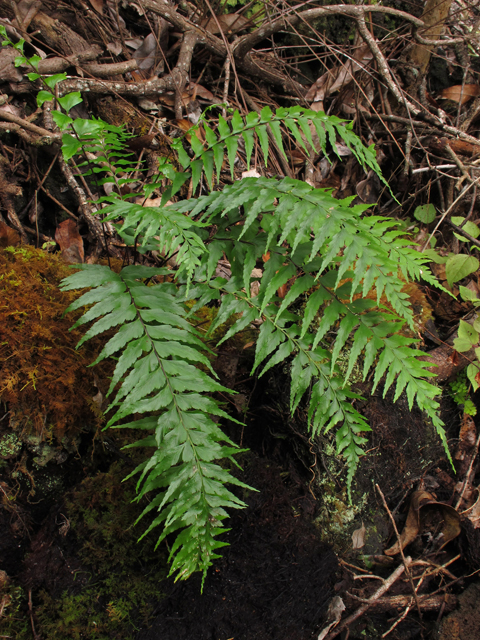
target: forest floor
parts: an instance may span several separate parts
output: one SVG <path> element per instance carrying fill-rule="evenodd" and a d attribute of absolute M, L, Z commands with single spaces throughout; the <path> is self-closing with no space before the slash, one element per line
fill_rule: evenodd
<path fill-rule="evenodd" d="M 222 383 L 238 393 L 224 398 L 234 421 L 226 425 L 226 434 L 242 447 L 240 479 L 259 491 L 240 493 L 249 506 L 231 515 L 226 547 L 206 578 L 202 595 L 199 575 L 179 583 L 168 577 L 168 546 L 151 534 L 138 543 L 142 530 L 133 524 L 144 506 L 133 502 L 135 485 L 121 482 L 143 459 L 140 449 L 121 450 L 136 439 L 133 433 L 103 431 L 106 388 L 113 369 L 108 361 L 87 370 L 103 347 L 99 337 L 76 353 L 80 333 L 62 313 L 75 297 L 58 289 L 71 264 L 104 262 L 117 266 L 131 257 L 117 234 L 95 221 L 90 188 L 76 168 L 63 160 L 47 102 L 37 108 L 38 82 L 27 80 L 27 68 L 15 65 L 16 51 L 6 45 L 0 49 L 0 595 L 0 636 L 26 640 L 75 640 L 79 638 L 150 640 L 207 640 L 408 639 L 467 640 L 480 637 L 480 620 L 475 604 L 480 588 L 480 534 L 478 384 L 465 367 L 479 361 L 475 343 L 461 353 L 452 346 L 463 326 L 476 322 L 474 299 L 480 298 L 480 189 L 480 10 L 475 1 L 455 0 L 430 23 L 421 2 L 388 2 L 389 7 L 343 5 L 224 2 L 173 5 L 152 1 L 74 0 L 70 2 L 0 0 L 0 20 L 10 39 L 25 38 L 28 55 L 40 55 L 41 74 L 68 73 L 60 91 L 81 92 L 85 101 L 72 109 L 72 117 L 97 117 L 135 134 L 129 145 L 140 168 L 150 169 L 161 157 L 172 157 L 171 139 L 186 131 L 206 108 L 213 124 L 224 107 L 248 111 L 300 104 L 350 121 L 366 145 L 374 144 L 390 193 L 371 170 L 367 174 L 347 148 L 337 143 L 338 155 L 307 157 L 285 130 L 287 154 L 272 153 L 266 168 L 256 161 L 255 170 L 263 174 L 295 177 L 372 207 L 372 214 L 397 218 L 411 241 L 432 255 L 432 272 L 455 297 L 421 282 L 406 289 L 416 313 L 420 345 L 434 363 L 443 392 L 441 407 L 454 470 L 432 425 L 402 397 L 396 402 L 359 376 L 354 387 L 365 399 L 356 405 L 373 427 L 348 500 L 342 459 L 335 455 L 335 439 L 330 433 L 310 438 L 305 406 L 289 414 L 287 372 L 279 366 L 260 379 L 249 376 L 254 356 L 249 334 L 226 341 L 216 352 L 215 369 Z M 239 178 L 245 169 L 241 147 L 235 171 Z M 205 322 L 211 322 L 213 310 L 206 309 Z"/>

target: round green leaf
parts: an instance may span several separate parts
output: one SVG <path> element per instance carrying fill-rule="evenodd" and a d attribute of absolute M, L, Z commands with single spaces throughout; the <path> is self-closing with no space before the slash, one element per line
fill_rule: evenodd
<path fill-rule="evenodd" d="M 434 220 L 436 215 L 436 211 L 434 205 L 430 204 L 425 205 L 417 206 L 414 212 L 414 217 L 421 222 L 428 224 Z"/>
<path fill-rule="evenodd" d="M 42 90 L 44 91 L 40 91 L 37 95 L 37 104 L 40 108 L 42 106 L 44 102 L 49 101 L 53 101 L 54 97 L 51 92 L 46 91 Z"/>
<path fill-rule="evenodd" d="M 472 345 L 477 344 L 479 339 L 479 335 L 477 331 L 468 323 L 463 320 L 460 320 L 458 332 L 459 339 L 465 339 L 470 341 Z"/>
<path fill-rule="evenodd" d="M 476 271 L 479 267 L 479 262 L 477 258 L 464 254 L 458 254 L 449 258 L 445 266 L 447 281 L 450 286 Z"/>
<path fill-rule="evenodd" d="M 41 57 L 36 54 L 29 58 L 28 63 L 33 66 L 37 71 L 38 69 L 38 64 L 42 59 Z"/>
<path fill-rule="evenodd" d="M 69 134 L 64 134 L 62 137 L 62 153 L 65 159 L 68 160 L 74 156 L 78 151 L 81 147 L 83 143 L 73 136 Z"/>
<path fill-rule="evenodd" d="M 72 92 L 58 99 L 58 102 L 67 113 L 76 105 L 82 102 L 82 98 L 80 92 Z"/>
<path fill-rule="evenodd" d="M 455 338 L 453 344 L 454 349 L 458 352 L 463 353 L 463 352 L 467 352 L 472 348 L 472 344 L 471 341 L 465 338 Z"/>
<path fill-rule="evenodd" d="M 480 234 L 480 230 L 476 224 L 470 221 L 468 221 L 462 226 L 462 230 L 469 234 L 471 237 L 477 238 Z M 465 218 L 460 216 L 456 216 L 451 218 L 452 222 L 458 226 L 461 226 L 465 219 Z M 455 237 L 460 240 L 464 242 L 468 240 L 462 236 L 454 232 Z"/>
<path fill-rule="evenodd" d="M 478 363 L 472 363 L 468 365 L 467 370 L 467 376 L 472 385 L 474 393 L 479 387 L 479 385 L 476 379 L 480 372 L 480 369 Z"/>
<path fill-rule="evenodd" d="M 57 125 L 62 132 L 74 121 L 69 116 L 59 111 L 52 111 L 52 116 L 53 120 Z"/>
<path fill-rule="evenodd" d="M 49 88 L 54 89 L 54 88 L 58 82 L 65 80 L 68 77 L 64 71 L 63 73 L 57 74 L 47 77 L 45 77 L 45 82 Z"/>

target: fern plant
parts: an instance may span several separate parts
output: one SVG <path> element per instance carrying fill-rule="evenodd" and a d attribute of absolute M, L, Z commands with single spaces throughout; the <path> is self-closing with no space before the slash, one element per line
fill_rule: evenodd
<path fill-rule="evenodd" d="M 292 378 L 290 404 L 292 413 L 309 391 L 308 418 L 313 435 L 336 427 L 337 452 L 345 458 L 349 491 L 370 427 L 351 401 L 360 398 L 347 384 L 357 359 L 363 358 L 363 378 L 374 368 L 374 390 L 384 377 L 384 394 L 395 383 L 395 401 L 405 391 L 411 409 L 414 402 L 429 415 L 445 445 L 445 434 L 438 412 L 438 388 L 427 381 L 429 365 L 415 347 L 416 340 L 401 333 L 404 325 L 414 329 L 413 311 L 403 288 L 407 280 L 421 278 L 435 285 L 425 257 L 411 246 L 393 219 L 366 215 L 367 205 L 352 205 L 352 198 L 337 201 L 330 192 L 291 178 L 245 178 L 216 191 L 213 187 L 215 168 L 217 177 L 227 161 L 232 172 L 241 136 L 249 165 L 256 135 L 267 163 L 268 143 L 267 126 L 271 127 L 278 147 L 283 151 L 282 122 L 305 149 L 334 147 L 339 136 L 361 163 L 380 173 L 373 148 L 367 149 L 343 121 L 297 107 L 241 116 L 237 111 L 229 122 L 220 118 L 216 132 L 204 122 L 189 132 L 193 158 L 188 155 L 181 140 L 174 143 L 184 172 L 163 161 L 145 196 L 167 178 L 171 185 L 164 191 L 161 206 L 145 208 L 115 194 L 103 197 L 105 221 L 119 221 L 118 232 L 128 244 L 137 243 L 139 251 L 162 250 L 165 255 L 176 253 L 178 266 L 174 283 L 151 283 L 152 277 L 166 273 L 149 267 L 129 266 L 116 276 L 105 267 L 90 266 L 64 281 L 64 289 L 92 288 L 73 306 L 92 305 L 80 322 L 98 319 L 83 340 L 118 325 L 119 331 L 109 342 L 100 358 L 121 351 L 111 388 L 121 385 L 110 408 L 118 409 L 107 426 L 140 427 L 152 433 L 137 444 L 154 448 L 151 457 L 138 468 L 138 497 L 159 490 L 146 510 L 160 511 L 150 528 L 163 525 L 159 541 L 172 532 L 181 529 L 172 549 L 173 567 L 183 579 L 197 569 L 205 572 L 221 542 L 215 539 L 227 507 L 241 508 L 242 503 L 224 488 L 226 482 L 240 483 L 213 460 L 231 459 L 235 449 L 209 416 L 226 417 L 215 398 L 208 395 L 220 389 L 202 351 L 202 343 L 188 321 L 196 311 L 215 300 L 220 305 L 209 335 L 234 315 L 234 322 L 219 344 L 257 321 L 261 322 L 252 372 L 261 374 L 289 359 Z M 196 190 L 203 171 L 212 190 L 206 195 L 170 203 L 188 178 Z M 346 375 L 340 374 L 336 361 L 348 342 L 350 350 Z M 231 264 L 231 278 L 216 277 L 216 266 L 222 257 Z M 153 416 L 119 425 L 118 421 L 133 414 L 153 412 Z M 252 280 L 260 280 L 259 294 L 251 295 Z M 203 125 L 207 142 L 202 143 L 195 133 Z M 279 288 L 290 285 L 284 298 L 277 297 Z M 187 299 L 195 302 L 187 316 L 184 305 Z M 113 174 L 115 167 L 109 170 L 102 155 L 102 171 Z M 263 277 L 253 275 L 264 263 Z"/>
<path fill-rule="evenodd" d="M 98 184 L 113 183 L 113 192 L 98 199 L 104 221 L 116 222 L 119 235 L 141 253 L 159 249 L 167 257 L 175 253 L 178 267 L 174 273 L 164 268 L 130 265 L 117 274 L 105 266 L 83 265 L 63 282 L 63 290 L 88 289 L 67 311 L 88 307 L 75 326 L 93 322 L 78 346 L 97 334 L 116 329 L 97 360 L 114 356 L 118 359 L 109 392 L 113 397 L 109 410 L 114 412 L 106 427 L 144 429 L 145 437 L 131 446 L 150 447 L 151 455 L 128 477 L 137 476 L 137 501 L 148 494 L 151 500 L 141 516 L 153 510 L 156 515 L 146 533 L 160 525 L 159 543 L 172 533 L 176 536 L 171 548 L 171 571 L 183 580 L 196 570 L 205 573 L 224 543 L 219 539 L 228 508 L 243 508 L 244 502 L 226 487 L 229 483 L 247 489 L 230 471 L 237 448 L 216 423 L 227 416 L 214 393 L 227 391 L 216 380 L 205 345 L 192 323 L 195 312 L 215 300 L 219 309 L 209 335 L 233 316 L 233 322 L 219 344 L 254 323 L 260 323 L 252 372 L 263 373 L 288 360 L 291 373 L 290 409 L 293 413 L 306 396 L 311 434 L 336 430 L 337 452 L 346 460 L 348 492 L 370 427 L 351 401 L 361 398 L 347 384 L 357 360 L 363 359 L 363 379 L 374 368 L 373 389 L 384 380 L 384 394 L 395 384 L 395 401 L 404 391 L 411 409 L 415 403 L 430 417 L 446 447 L 445 434 L 435 398 L 441 391 L 427 380 L 430 374 L 414 339 L 402 333 L 404 327 L 414 328 L 413 311 L 403 287 L 410 278 L 437 284 L 427 266 L 428 258 L 414 249 L 393 219 L 367 215 L 368 206 L 352 204 L 352 198 L 337 201 L 330 192 L 291 178 L 243 178 L 220 190 L 213 185 L 228 164 L 232 177 L 241 139 L 248 167 L 257 141 L 267 166 L 271 135 L 282 154 L 286 131 L 308 156 L 312 151 L 335 152 L 339 138 L 363 166 L 373 169 L 383 181 L 373 147 L 366 148 L 347 122 L 299 107 L 241 115 L 236 111 L 229 120 L 220 117 L 215 128 L 204 118 L 183 137 L 172 142 L 183 171 L 161 158 L 158 173 L 142 191 L 145 199 L 156 189 L 163 189 L 161 205 L 146 208 L 121 195 L 121 188 L 136 167 L 126 146 L 127 133 L 96 119 L 73 119 L 67 114 L 81 97 L 72 94 L 61 102 L 54 119 L 63 132 L 64 157 L 82 156 L 85 170 Z M 210 192 L 189 199 L 172 202 L 189 179 L 195 195 L 203 173 Z M 216 276 L 217 263 L 223 257 L 231 264 L 231 278 Z M 335 363 L 348 344 L 347 372 L 341 374 Z M 43 79 L 50 91 L 63 78 Z M 259 281 L 259 294 L 252 295 L 252 281 Z M 283 298 L 277 294 L 286 284 L 288 291 Z"/>

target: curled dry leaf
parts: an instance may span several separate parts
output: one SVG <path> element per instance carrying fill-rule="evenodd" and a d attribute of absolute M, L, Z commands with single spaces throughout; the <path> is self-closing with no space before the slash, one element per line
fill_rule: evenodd
<path fill-rule="evenodd" d="M 476 97 L 480 95 L 480 85 L 474 84 L 467 84 L 463 85 L 456 85 L 449 87 L 445 88 L 441 93 L 441 98 L 450 100 L 463 104 Z"/>
<path fill-rule="evenodd" d="M 122 46 L 120 42 L 118 41 L 113 41 L 115 42 L 111 42 L 106 45 L 107 50 L 114 54 L 114 55 L 118 56 L 121 54 L 122 50 Z"/>
<path fill-rule="evenodd" d="M 98 13 L 103 14 L 103 8 L 104 4 L 103 0 L 90 0 L 90 3 L 91 5 Z"/>
<path fill-rule="evenodd" d="M 79 233 L 77 225 L 73 219 L 67 219 L 58 225 L 55 234 L 55 240 L 61 249 L 63 259 L 69 264 L 84 263 L 84 252 L 83 239 Z"/>
<path fill-rule="evenodd" d="M 334 596 L 330 602 L 327 613 L 327 618 L 328 624 L 323 628 L 318 637 L 317 640 L 323 640 L 327 635 L 330 630 L 339 623 L 343 612 L 346 608 L 344 603 L 342 599 L 338 596 Z"/>
<path fill-rule="evenodd" d="M 151 69 L 155 64 L 157 48 L 157 40 L 153 33 L 150 33 L 144 40 L 142 44 L 133 53 L 132 57 L 138 61 L 138 67 L 140 70 L 147 71 Z"/>
<path fill-rule="evenodd" d="M 380 185 L 378 178 L 373 171 L 369 171 L 367 178 L 357 183 L 356 188 L 357 194 L 362 201 L 367 204 L 375 204 L 378 200 L 378 190 Z"/>
<path fill-rule="evenodd" d="M 354 550 L 363 548 L 365 544 L 365 538 L 366 530 L 363 521 L 361 527 L 355 530 L 352 535 L 352 546 Z"/>
<path fill-rule="evenodd" d="M 427 519 L 433 512 L 442 518 L 441 529 L 442 541 L 438 551 L 460 534 L 460 516 L 454 508 L 449 505 L 438 502 L 435 500 L 433 495 L 425 491 L 415 491 L 411 497 L 409 510 L 404 528 L 400 535 L 400 539 L 391 547 L 383 552 L 388 556 L 392 556 L 397 554 L 409 544 L 415 540 L 418 535 L 424 528 L 428 528 Z M 432 533 L 439 533 L 436 525 L 435 529 Z M 435 523 L 438 525 L 438 516 Z"/>
<path fill-rule="evenodd" d="M 0 221 L 0 247 L 4 248 L 10 246 L 18 246 L 21 242 L 20 236 L 17 231 L 8 226 L 4 221 Z"/>
<path fill-rule="evenodd" d="M 467 518 L 471 522 L 475 529 L 480 529 L 480 493 L 477 487 L 475 491 L 476 500 L 469 508 L 462 513 L 463 516 Z"/>

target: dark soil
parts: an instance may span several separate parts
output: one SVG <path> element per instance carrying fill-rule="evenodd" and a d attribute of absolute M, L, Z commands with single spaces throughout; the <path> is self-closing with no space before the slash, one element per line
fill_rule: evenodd
<path fill-rule="evenodd" d="M 318 534 L 302 515 L 302 503 L 308 508 L 308 498 L 302 498 L 295 489 L 289 488 L 283 482 L 278 467 L 258 458 L 252 462 L 246 474 L 249 481 L 261 491 L 251 496 L 248 509 L 233 516 L 230 522 L 232 529 L 227 538 L 231 544 L 208 576 L 205 584 L 203 596 L 199 597 L 200 577 L 176 585 L 170 584 L 166 598 L 159 604 L 152 627 L 137 634 L 137 640 L 183 640 L 189 638 L 200 640 L 225 640 L 229 638 L 264 640 L 307 640 L 319 627 L 332 591 L 337 565 L 336 556 L 327 545 L 321 543 Z M 297 514 L 294 509 L 296 504 L 299 510 Z"/>
<path fill-rule="evenodd" d="M 82 637 L 90 637 L 91 618 L 99 619 L 118 598 L 135 603 L 139 598 L 132 589 L 150 589 L 147 615 L 137 606 L 131 609 L 129 624 L 109 626 L 109 619 L 96 637 L 144 640 L 200 640 L 240 638 L 259 640 L 306 640 L 320 630 L 337 575 L 337 558 L 330 546 L 322 542 L 320 533 L 310 521 L 316 505 L 304 482 L 293 481 L 294 476 L 269 458 L 249 453 L 243 455 L 241 479 L 259 490 L 244 496 L 249 508 L 233 513 L 227 524 L 231 529 L 224 538 L 229 544 L 209 571 L 201 594 L 201 575 L 195 575 L 187 581 L 175 583 L 173 577 L 164 581 L 166 553 L 165 543 L 154 553 L 155 533 L 148 536 L 146 545 L 136 545 L 141 526 L 129 532 L 137 515 L 132 510 L 133 483 L 120 484 L 130 468 L 123 461 L 112 466 L 110 471 L 93 474 L 91 468 L 82 482 L 77 481 L 50 510 L 40 526 L 31 520 L 30 536 L 12 536 L 10 522 L 1 520 L 1 539 L 10 544 L 3 546 L 2 566 L 6 568 L 11 579 L 33 597 L 33 616 L 40 638 L 54 640 L 76 639 L 75 630 L 82 629 Z M 27 622 L 30 615 L 25 599 L 18 615 Z M 160 576 L 153 589 L 147 576 L 153 572 Z M 25 634 L 18 632 L 17 638 L 31 638 L 28 628 Z M 64 472 L 75 460 L 71 459 L 62 465 Z M 134 557 L 122 563 L 121 554 Z M 74 621 L 68 622 L 70 606 Z M 104 586 L 115 581 L 116 588 Z M 116 552 L 110 548 L 111 543 L 117 546 Z"/>

